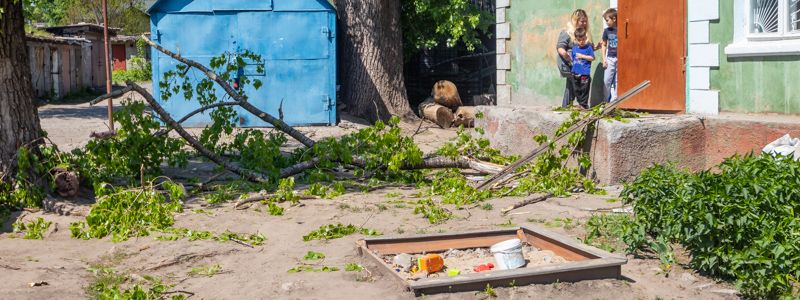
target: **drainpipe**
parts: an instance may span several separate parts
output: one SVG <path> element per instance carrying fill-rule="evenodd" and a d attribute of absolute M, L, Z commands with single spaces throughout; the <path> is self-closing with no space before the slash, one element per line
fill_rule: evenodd
<path fill-rule="evenodd" d="M 110 51 L 108 29 L 107 4 L 107 0 L 102 0 L 103 20 L 104 41 L 105 61 L 106 83 L 106 91 L 109 95 L 112 91 L 112 84 L 110 62 Z M 108 125 L 110 132 L 114 133 L 113 108 L 113 102 L 112 98 L 108 98 Z"/>

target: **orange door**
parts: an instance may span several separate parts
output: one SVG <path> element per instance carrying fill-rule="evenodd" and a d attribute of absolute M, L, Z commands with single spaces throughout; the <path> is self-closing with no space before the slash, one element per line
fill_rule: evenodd
<path fill-rule="evenodd" d="M 620 95 L 645 80 L 651 80 L 651 86 L 640 94 L 620 106 L 624 108 L 644 110 L 681 112 L 685 110 L 685 94 L 686 78 L 685 74 L 686 42 L 686 0 L 676 0 L 643 1 L 638 0 L 619 0 L 618 5 L 619 10 L 618 21 L 619 40 L 618 51 L 618 90 Z"/>
<path fill-rule="evenodd" d="M 118 70 L 126 70 L 126 49 L 125 45 L 112 45 L 113 70 L 117 71 Z"/>

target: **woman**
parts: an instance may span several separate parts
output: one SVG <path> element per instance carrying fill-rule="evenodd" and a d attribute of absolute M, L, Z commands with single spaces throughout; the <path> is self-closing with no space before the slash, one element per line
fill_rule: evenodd
<path fill-rule="evenodd" d="M 571 71 L 572 65 L 571 50 L 573 46 L 573 42 L 575 38 L 574 33 L 576 29 L 581 28 L 585 29 L 587 33 L 588 43 L 593 43 L 591 32 L 589 28 L 588 17 L 587 13 L 583 9 L 578 9 L 573 12 L 569 21 L 565 29 L 560 32 L 558 38 L 556 46 L 557 50 L 557 65 L 562 77 L 566 78 L 566 85 L 564 95 L 562 102 L 562 107 L 568 107 L 571 101 L 574 97 L 574 89 L 571 78 Z M 594 45 L 594 49 L 598 49 L 598 45 Z"/>

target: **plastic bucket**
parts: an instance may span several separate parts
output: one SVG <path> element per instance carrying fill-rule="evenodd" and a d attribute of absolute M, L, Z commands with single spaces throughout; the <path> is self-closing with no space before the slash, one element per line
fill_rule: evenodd
<path fill-rule="evenodd" d="M 498 243 L 491 246 L 490 251 L 494 256 L 498 270 L 506 270 L 520 268 L 526 264 L 522 251 L 522 243 L 520 239 L 512 239 Z"/>

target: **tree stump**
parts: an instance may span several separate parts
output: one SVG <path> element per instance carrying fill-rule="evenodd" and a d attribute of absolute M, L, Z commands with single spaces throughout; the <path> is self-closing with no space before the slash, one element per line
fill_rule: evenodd
<path fill-rule="evenodd" d="M 420 116 L 437 124 L 440 128 L 445 129 L 450 128 L 455 118 L 450 108 L 435 103 L 433 98 L 429 98 L 420 104 L 419 108 Z"/>

